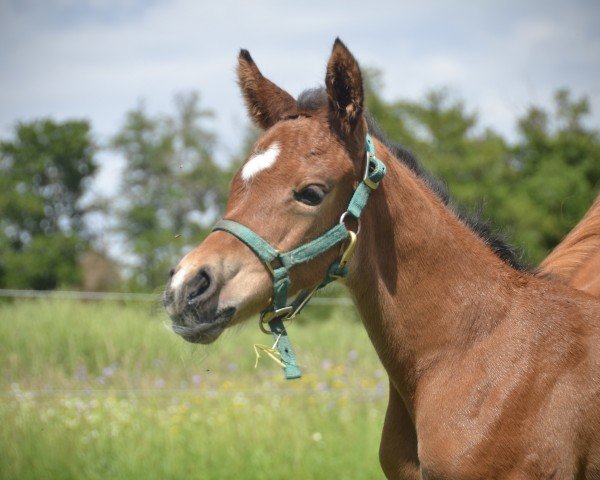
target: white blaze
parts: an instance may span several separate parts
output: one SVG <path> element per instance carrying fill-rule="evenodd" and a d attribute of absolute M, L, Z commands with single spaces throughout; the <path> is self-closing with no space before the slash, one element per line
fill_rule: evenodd
<path fill-rule="evenodd" d="M 171 289 L 175 289 L 179 288 L 182 283 L 183 285 L 187 272 L 186 268 L 181 268 L 175 275 L 172 279 L 171 282 Z"/>
<path fill-rule="evenodd" d="M 280 152 L 280 147 L 278 143 L 273 143 L 267 150 L 262 153 L 258 154 L 252 156 L 243 167 L 241 176 L 244 181 L 248 181 L 254 176 L 261 171 L 271 167 L 275 162 Z"/>

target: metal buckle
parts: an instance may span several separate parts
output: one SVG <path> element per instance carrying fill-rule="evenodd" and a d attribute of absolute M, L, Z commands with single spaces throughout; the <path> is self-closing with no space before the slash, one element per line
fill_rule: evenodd
<path fill-rule="evenodd" d="M 277 253 L 277 257 L 270 261 L 271 262 L 263 261 L 263 263 L 266 267 L 271 275 L 273 278 L 275 274 L 274 271 L 279 266 L 273 266 L 273 263 L 279 261 L 280 263 L 280 258 L 281 252 L 278 251 L 280 250 L 274 249 Z M 282 264 L 278 265 L 281 266 L 281 265 Z"/>
<path fill-rule="evenodd" d="M 270 334 L 274 333 L 270 330 L 267 330 L 263 325 L 273 320 L 279 318 L 284 317 L 283 320 L 288 320 L 292 319 L 295 315 L 289 315 L 295 312 L 292 306 L 287 306 L 276 310 L 262 312 L 259 319 L 259 327 L 263 333 Z"/>
<path fill-rule="evenodd" d="M 374 190 L 378 188 L 379 184 L 379 182 L 374 182 L 368 178 L 366 178 L 362 181 L 372 190 Z"/>
<path fill-rule="evenodd" d="M 371 158 L 375 158 L 375 155 L 371 154 L 368 150 L 366 153 L 366 163 L 363 175 L 363 182 L 372 190 L 374 190 L 378 188 L 379 184 L 379 182 L 374 182 L 368 178 L 371 165 Z"/>
<path fill-rule="evenodd" d="M 378 188 L 379 184 L 379 182 L 375 182 L 371 180 L 368 176 L 370 170 L 371 164 L 371 158 L 374 158 L 374 155 L 372 155 L 368 152 L 367 151 L 367 156 L 365 169 L 364 171 L 363 182 L 372 190 L 374 190 Z"/>
<path fill-rule="evenodd" d="M 270 262 L 263 262 L 263 264 L 264 264 L 271 275 L 273 278 L 274 276 L 274 269 Z"/>
<path fill-rule="evenodd" d="M 370 160 L 372 156 L 370 152 L 368 150 L 366 153 L 366 162 L 364 171 L 363 176 L 363 181 L 367 180 L 370 166 Z"/>

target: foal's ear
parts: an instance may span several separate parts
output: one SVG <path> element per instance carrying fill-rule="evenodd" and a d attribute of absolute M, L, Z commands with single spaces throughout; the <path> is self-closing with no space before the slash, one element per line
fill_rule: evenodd
<path fill-rule="evenodd" d="M 263 76 L 247 50 L 242 49 L 239 54 L 237 72 L 239 85 L 241 90 L 251 118 L 259 127 L 266 129 L 270 127 L 278 121 L 287 116 L 293 115 L 297 113 L 297 104 L 292 96 Z"/>
<path fill-rule="evenodd" d="M 364 97 L 362 75 L 357 61 L 340 39 L 336 38 L 330 58 L 328 62 L 326 76 L 326 86 L 329 103 L 329 117 L 332 128 L 343 139 L 348 140 L 352 137 L 362 137 L 366 131 L 363 109 Z"/>

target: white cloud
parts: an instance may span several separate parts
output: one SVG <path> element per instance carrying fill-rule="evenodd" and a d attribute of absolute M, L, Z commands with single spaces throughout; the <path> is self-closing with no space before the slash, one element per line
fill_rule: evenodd
<path fill-rule="evenodd" d="M 15 120 L 50 115 L 60 118 L 73 116 L 88 117 L 103 140 L 119 128 L 126 110 L 132 108 L 140 98 L 145 98 L 151 111 L 169 109 L 172 96 L 180 90 L 199 89 L 205 104 L 218 114 L 215 127 L 224 144 L 220 152 L 235 151 L 241 138 L 245 115 L 233 76 L 238 48 L 248 47 L 265 74 L 294 94 L 322 83 L 327 58 L 334 38 L 339 34 L 364 65 L 383 69 L 386 98 L 421 97 L 429 88 L 450 85 L 455 94 L 465 98 L 469 108 L 479 108 L 481 121 L 512 135 L 514 120 L 532 102 L 547 104 L 554 89 L 568 85 L 576 94 L 589 93 L 595 113 L 593 121 L 597 124 L 600 118 L 600 91 L 597 81 L 600 71 L 600 34 L 597 29 L 600 7 L 591 2 L 477 2 L 422 2 L 371 1 L 366 9 L 363 1 L 290 3 L 267 0 L 251 2 L 177 0 L 163 1 L 41 1 L 0 2 L 0 44 L 7 47 L 0 51 L 0 131 L 6 132 Z M 106 185 L 116 185 L 117 168 L 99 176 Z"/>

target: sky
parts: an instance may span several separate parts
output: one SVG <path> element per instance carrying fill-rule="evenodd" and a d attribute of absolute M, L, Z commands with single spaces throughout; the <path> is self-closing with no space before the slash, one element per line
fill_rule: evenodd
<path fill-rule="evenodd" d="M 441 2 L 422 0 L 416 2 L 375 0 L 363 1 L 321 1 L 131 0 L 0 0 L 0 138 L 9 136 L 15 123 L 49 115 L 57 119 L 89 118 L 99 144 L 105 145 L 123 124 L 125 113 L 143 100 L 151 113 L 172 111 L 172 99 L 177 92 L 200 91 L 203 106 L 214 111 L 216 117 L 210 126 L 219 138 L 218 156 L 223 161 L 239 149 L 247 119 L 234 76 L 239 48 L 248 48 L 263 74 L 296 96 L 304 89 L 321 85 L 333 40 L 339 35 L 363 66 L 379 68 L 383 73 L 384 98 L 420 100 L 432 88 L 446 87 L 471 110 L 477 110 L 482 126 L 489 126 L 515 139 L 515 120 L 532 104 L 550 107 L 554 90 L 568 86 L 576 96 L 587 94 L 594 112 L 589 122 L 600 126 L 600 5 L 599 1 L 461 0 Z M 95 191 L 105 194 L 115 193 L 123 161 L 116 153 L 104 151 L 98 157 L 101 168 L 94 184 Z"/>

